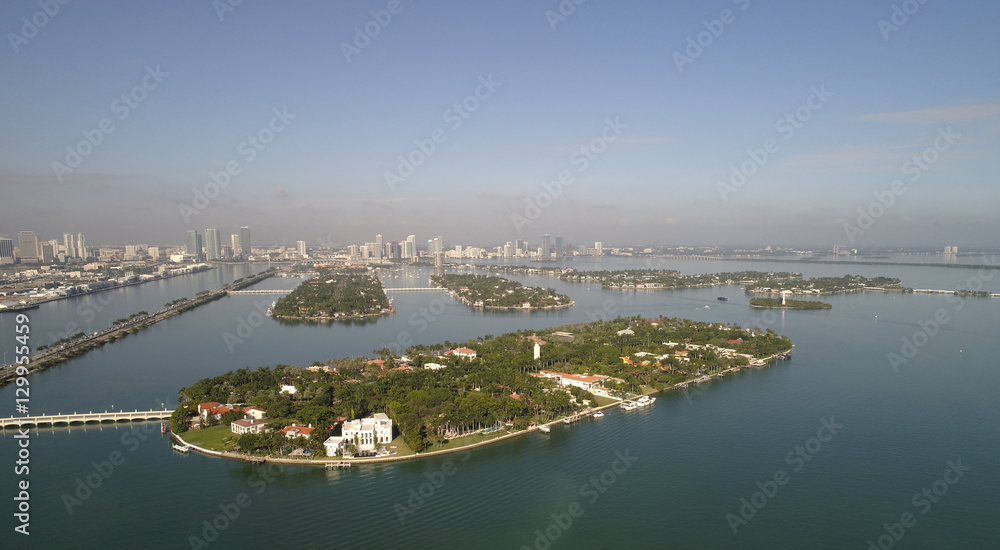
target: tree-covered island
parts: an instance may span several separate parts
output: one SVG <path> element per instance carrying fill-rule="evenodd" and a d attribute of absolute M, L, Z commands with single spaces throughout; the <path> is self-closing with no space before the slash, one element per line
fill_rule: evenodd
<path fill-rule="evenodd" d="M 763 281 L 753 286 L 747 286 L 747 292 L 766 294 L 780 294 L 784 292 L 800 295 L 828 295 L 848 292 L 869 291 L 898 292 L 912 292 L 912 288 L 902 287 L 900 278 L 876 277 L 869 278 L 856 275 L 846 275 L 842 277 L 820 277 L 808 279 Z"/>
<path fill-rule="evenodd" d="M 468 274 L 445 274 L 432 276 L 431 280 L 434 285 L 451 291 L 462 301 L 470 306 L 491 309 L 548 309 L 569 307 L 574 304 L 567 295 L 557 293 L 553 288 L 527 287 L 518 282 L 495 276 Z"/>
<path fill-rule="evenodd" d="M 628 398 L 753 365 L 792 350 L 792 342 L 770 330 L 748 329 L 717 323 L 702 323 L 684 319 L 631 317 L 481 337 L 458 345 L 410 346 L 401 357 L 387 349 L 377 350 L 378 359 L 356 358 L 333 359 L 307 367 L 281 365 L 254 370 L 242 369 L 203 380 L 180 390 L 181 405 L 171 418 L 171 429 L 193 444 L 219 451 L 236 452 L 238 457 L 322 457 L 353 420 L 385 413 L 392 422 L 392 437 L 373 447 L 373 451 L 404 456 L 419 452 L 457 448 L 529 429 L 532 424 L 550 422 Z M 236 434 L 233 423 L 264 428 L 258 433 Z M 351 441 L 333 454 L 354 455 L 360 442 Z M 252 412 L 258 420 L 243 419 Z"/>
<path fill-rule="evenodd" d="M 317 320 L 348 319 L 375 316 L 391 313 L 391 305 L 380 280 L 365 269 L 334 269 L 326 267 L 319 267 L 317 276 L 303 282 L 289 294 L 280 298 L 272 308 L 272 317 L 284 319 Z"/>
<path fill-rule="evenodd" d="M 759 308 L 786 309 L 805 310 L 831 309 L 832 305 L 828 303 L 811 300 L 803 300 L 771 298 L 752 298 L 749 303 L 750 307 Z"/>

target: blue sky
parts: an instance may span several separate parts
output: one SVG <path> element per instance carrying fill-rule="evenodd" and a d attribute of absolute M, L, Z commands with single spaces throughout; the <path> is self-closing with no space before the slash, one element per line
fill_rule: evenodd
<path fill-rule="evenodd" d="M 995 245 L 1000 226 L 995 178 L 1000 142 L 1000 73 L 997 69 L 999 4 L 967 1 L 717 2 L 563 2 L 564 20 L 557 1 L 429 2 L 402 0 L 386 25 L 374 18 L 393 3 L 296 1 L 241 4 L 219 16 L 212 2 L 69 2 L 51 17 L 41 15 L 43 1 L 2 2 L 0 172 L 0 234 L 32 229 L 45 238 L 82 230 L 92 243 L 180 243 L 185 229 L 215 227 L 227 234 L 251 224 L 257 242 L 351 243 L 416 234 L 419 242 L 441 234 L 449 244 L 490 244 L 551 233 L 574 243 L 784 245 Z M 386 175 L 436 132 L 440 142 L 412 174 L 390 187 Z M 239 172 L 206 206 L 194 200 L 219 173 L 234 163 Z M 894 179 L 906 184 L 883 212 L 871 208 L 875 192 L 889 193 Z M 555 180 L 566 170 L 573 182 L 547 202 L 542 182 Z M 861 233 L 845 233 L 845 222 L 858 227 L 858 208 L 879 213 Z M 748 163 L 753 172 L 740 187 L 729 187 L 732 169 Z M 700 34 L 704 45 L 679 71 L 676 60 Z M 365 26 L 378 33 L 345 56 L 344 49 Z M 796 112 L 809 118 L 792 131 L 775 123 Z M 770 139 L 773 150 L 762 163 L 751 162 L 747 150 L 763 149 Z M 267 140 L 251 161 L 245 141 L 255 134 Z M 923 154 L 934 162 L 904 173 L 908 159 Z M 585 167 L 574 152 L 591 145 L 597 149 Z M 69 167 L 67 147 L 83 154 L 77 167 Z M 879 20 L 891 23 L 895 5 L 897 30 L 880 29 Z M 79 148 L 87 130 L 100 144 Z M 21 18 L 45 22 L 34 34 Z M 474 107 L 456 119 L 455 103 Z M 273 122 L 275 109 L 292 116 Z M 935 138 L 950 129 L 953 140 L 943 141 Z M 97 133 L 103 118 L 114 127 Z"/>

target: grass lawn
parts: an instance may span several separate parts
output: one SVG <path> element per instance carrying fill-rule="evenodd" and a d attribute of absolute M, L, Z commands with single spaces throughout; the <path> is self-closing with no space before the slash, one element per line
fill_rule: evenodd
<path fill-rule="evenodd" d="M 434 445 L 426 451 L 437 451 L 457 448 L 498 438 L 498 437 L 512 433 L 508 430 L 503 430 L 485 435 L 478 432 L 472 435 L 462 437 L 450 440 L 446 443 L 442 445 Z"/>
<path fill-rule="evenodd" d="M 399 436 L 393 440 L 385 447 L 391 451 L 396 451 L 396 455 L 392 456 L 404 456 L 413 455 L 413 452 L 404 441 L 402 436 Z"/>
<path fill-rule="evenodd" d="M 222 442 L 228 438 L 234 436 L 229 426 L 217 426 L 209 428 L 204 428 L 196 430 L 190 430 L 179 435 L 186 441 L 190 443 L 210 450 L 221 451 L 226 451 L 230 449 L 232 445 Z"/>
<path fill-rule="evenodd" d="M 619 400 L 607 397 L 601 396 L 596 396 L 595 394 L 594 398 L 597 406 L 600 407 L 608 405 L 619 402 Z"/>

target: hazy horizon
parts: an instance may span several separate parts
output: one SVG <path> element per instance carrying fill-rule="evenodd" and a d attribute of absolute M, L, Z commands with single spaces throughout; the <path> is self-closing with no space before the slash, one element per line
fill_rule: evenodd
<path fill-rule="evenodd" d="M 90 244 L 181 243 L 187 229 L 219 228 L 225 237 L 249 224 L 255 243 L 353 244 L 371 241 L 378 232 L 391 242 L 415 233 L 419 245 L 440 234 L 448 244 L 492 243 L 559 235 L 577 246 L 706 243 L 723 246 L 986 247 L 996 244 L 1000 198 L 993 185 L 1000 141 L 1000 76 L 990 63 L 1000 49 L 992 28 L 1000 5 L 971 3 L 868 2 L 767 4 L 746 0 L 618 5 L 596 2 L 422 3 L 381 0 L 349 4 L 310 2 L 271 4 L 101 2 L 60 4 L 54 16 L 32 1 L 0 4 L 6 40 L 0 59 L 5 78 L 0 195 L 0 234 L 31 230 L 44 239 L 82 231 Z M 414 160 L 411 174 L 400 158 Z"/>

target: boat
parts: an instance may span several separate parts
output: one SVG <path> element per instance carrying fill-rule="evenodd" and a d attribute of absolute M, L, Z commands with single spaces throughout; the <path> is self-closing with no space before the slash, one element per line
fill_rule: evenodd
<path fill-rule="evenodd" d="M 169 431 L 169 427 L 167 423 L 161 423 L 160 429 L 161 433 L 166 433 Z"/>
<path fill-rule="evenodd" d="M 187 445 L 183 445 L 173 444 L 173 449 L 180 452 L 185 453 L 189 452 L 191 447 Z"/>
<path fill-rule="evenodd" d="M 637 406 L 647 406 L 652 405 L 656 398 L 643 395 L 636 399 Z"/>
<path fill-rule="evenodd" d="M 625 410 L 632 410 L 638 408 L 639 405 L 635 402 L 631 401 L 622 401 L 619 407 Z"/>
<path fill-rule="evenodd" d="M 600 418 L 604 417 L 604 413 L 601 411 L 597 411 L 591 415 L 595 418 Z"/>
<path fill-rule="evenodd" d="M 543 424 L 538 426 L 539 431 L 543 432 L 544 433 L 551 433 L 551 428 L 547 425 Z"/>
<path fill-rule="evenodd" d="M 711 309 L 709 305 L 705 305 L 704 308 L 705 309 Z"/>
<path fill-rule="evenodd" d="M 716 298 L 718 299 L 716 300 L 721 301 L 728 301 L 728 297 L 722 296 L 720 296 Z"/>

